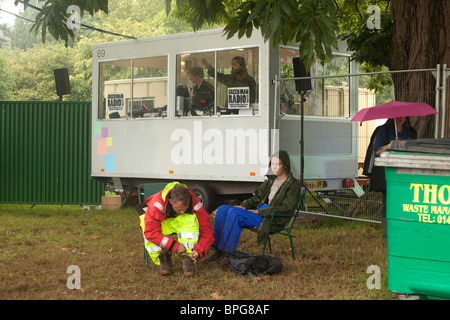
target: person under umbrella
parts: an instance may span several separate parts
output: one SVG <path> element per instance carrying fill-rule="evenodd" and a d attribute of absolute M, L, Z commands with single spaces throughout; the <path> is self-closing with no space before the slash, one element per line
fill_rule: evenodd
<path fill-rule="evenodd" d="M 384 125 L 386 129 L 378 131 L 375 141 L 374 148 L 376 155 L 378 156 L 384 151 L 390 148 L 390 142 L 394 140 L 402 140 L 417 139 L 417 133 L 415 129 L 410 125 L 410 121 L 408 117 L 399 117 L 392 119 L 388 119 Z"/>
<path fill-rule="evenodd" d="M 381 153 L 390 148 L 391 141 L 396 140 L 408 140 L 417 138 L 417 132 L 410 124 L 409 117 L 399 117 L 395 118 L 387 119 L 386 123 L 379 127 L 376 134 L 374 144 L 374 149 L 375 157 L 379 157 Z M 370 190 L 373 191 L 381 192 L 382 196 L 381 221 L 384 235 L 386 237 L 387 232 L 386 227 L 386 181 L 383 167 L 379 167 L 378 173 L 371 175 L 370 182 Z"/>

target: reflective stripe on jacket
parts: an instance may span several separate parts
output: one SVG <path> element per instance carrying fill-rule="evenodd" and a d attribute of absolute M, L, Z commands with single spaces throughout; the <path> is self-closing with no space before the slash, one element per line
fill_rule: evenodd
<path fill-rule="evenodd" d="M 192 252 L 195 246 L 198 242 L 200 233 L 199 228 L 198 220 L 195 214 L 184 214 L 173 218 L 168 218 L 161 222 L 161 231 L 166 236 L 165 239 L 172 239 L 170 235 L 176 234 L 179 242 L 186 248 L 186 254 Z M 159 259 L 159 255 L 164 246 L 159 246 L 149 241 L 144 237 L 145 248 L 154 262 L 158 265 L 160 264 Z M 140 225 L 142 230 L 145 230 L 145 214 L 140 216 Z"/>

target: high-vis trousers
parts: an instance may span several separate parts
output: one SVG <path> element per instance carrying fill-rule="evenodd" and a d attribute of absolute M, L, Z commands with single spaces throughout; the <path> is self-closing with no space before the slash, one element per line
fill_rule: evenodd
<path fill-rule="evenodd" d="M 199 224 L 195 214 L 183 214 L 173 218 L 164 219 L 161 224 L 162 233 L 168 236 L 176 233 L 178 242 L 182 244 L 186 249 L 186 254 L 190 253 L 199 240 Z M 162 248 L 155 244 L 148 241 L 144 236 L 144 245 L 151 258 L 156 265 L 160 265 L 159 256 L 162 250 Z M 140 219 L 141 223 L 141 229 L 145 231 L 144 216 L 143 214 Z"/>
<path fill-rule="evenodd" d="M 263 218 L 257 214 L 248 210 L 228 205 L 222 205 L 216 210 L 214 229 L 215 240 L 212 246 L 222 251 L 229 253 L 234 253 L 237 247 L 241 233 L 243 228 L 251 228 L 259 226 L 261 223 Z"/>

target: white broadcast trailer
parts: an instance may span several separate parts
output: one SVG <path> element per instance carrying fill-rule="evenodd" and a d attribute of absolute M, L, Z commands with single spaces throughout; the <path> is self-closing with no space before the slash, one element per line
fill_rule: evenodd
<path fill-rule="evenodd" d="M 270 40 L 265 42 L 257 29 L 250 38 L 232 38 L 227 40 L 222 30 L 214 30 L 96 44 L 92 46 L 92 150 L 91 177 L 116 185 L 116 189 L 135 189 L 144 183 L 163 183 L 178 180 L 193 189 L 209 210 L 217 195 L 252 193 L 265 178 L 270 154 L 279 149 L 289 151 L 292 171 L 299 178 L 300 166 L 300 95 L 295 91 L 295 80 L 276 80 L 294 77 L 293 58 L 298 57 L 298 45 L 284 46 L 274 49 Z M 316 62 L 311 71 L 316 77 L 308 80 L 312 85 L 304 104 L 304 178 L 306 186 L 324 189 L 342 189 L 345 181 L 356 181 L 358 167 L 357 124 L 350 122 L 350 115 L 357 112 L 357 84 L 354 77 L 341 78 L 337 85 L 327 78 L 317 77 L 334 72 L 356 72 L 356 66 L 350 60 L 348 53 L 343 50 L 334 54 L 333 59 L 326 68 Z M 201 75 L 213 90 L 193 89 L 196 78 L 190 72 Z M 240 65 L 241 71 L 243 62 L 248 74 L 231 74 L 233 65 Z M 291 103 L 289 112 L 280 106 L 280 96 Z"/>

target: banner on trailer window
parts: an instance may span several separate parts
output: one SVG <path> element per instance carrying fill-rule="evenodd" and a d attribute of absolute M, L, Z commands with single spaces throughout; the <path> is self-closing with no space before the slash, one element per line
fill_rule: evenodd
<path fill-rule="evenodd" d="M 108 93 L 107 98 L 107 103 L 108 113 L 117 112 L 123 112 L 125 109 L 125 105 L 124 94 L 122 93 Z"/>
<path fill-rule="evenodd" d="M 236 87 L 232 88 L 228 88 L 228 108 L 231 109 L 249 109 L 250 107 L 250 91 L 249 87 Z"/>

